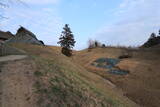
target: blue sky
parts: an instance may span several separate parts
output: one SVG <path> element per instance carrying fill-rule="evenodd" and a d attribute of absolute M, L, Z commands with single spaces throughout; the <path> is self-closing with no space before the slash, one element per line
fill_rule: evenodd
<path fill-rule="evenodd" d="M 152 32 L 158 33 L 157 32 L 160 28 L 160 0 L 40 0 L 22 0 L 26 4 L 17 3 L 13 1 L 11 5 L 10 3 L 10 8 L 3 9 L 3 13 L 8 19 L 1 20 L 0 25 L 0 29 L 7 31 L 16 32 L 20 25 L 25 27 L 35 33 L 39 39 L 43 40 L 46 44 L 53 45 L 57 45 L 57 42 L 62 30 L 63 24 L 69 24 L 75 36 L 77 42 L 75 48 L 76 49 L 82 49 L 87 47 L 87 42 L 89 39 L 98 40 L 107 45 L 125 45 L 130 46 L 128 45 L 136 46 L 141 44 L 146 41 Z"/>

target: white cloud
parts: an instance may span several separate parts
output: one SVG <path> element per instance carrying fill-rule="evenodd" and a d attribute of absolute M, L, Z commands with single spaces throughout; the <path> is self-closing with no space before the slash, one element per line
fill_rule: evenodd
<path fill-rule="evenodd" d="M 31 4 L 44 4 L 42 5 L 47 4 L 55 4 L 59 2 L 59 0 L 20 0 L 23 2 Z"/>
<path fill-rule="evenodd" d="M 124 45 L 139 45 L 143 43 L 149 37 L 150 33 L 155 32 L 157 33 L 156 30 L 160 29 L 160 8 L 159 3 L 160 5 L 160 0 L 123 0 L 123 1 L 116 10 L 114 14 L 114 17 L 116 17 L 117 21 L 114 23 L 110 25 L 107 25 L 102 28 L 98 31 L 96 33 L 96 38 L 108 44 L 117 45 L 117 44 Z"/>

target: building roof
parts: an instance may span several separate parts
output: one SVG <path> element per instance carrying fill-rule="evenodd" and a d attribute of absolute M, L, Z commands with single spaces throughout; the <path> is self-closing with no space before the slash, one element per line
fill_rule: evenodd
<path fill-rule="evenodd" d="M 32 37 L 36 39 L 37 39 L 35 34 L 32 33 L 32 32 L 21 26 L 20 27 L 17 31 L 16 36 L 19 35 L 23 36 L 24 34 L 28 34 Z"/>
<path fill-rule="evenodd" d="M 14 35 L 10 32 L 6 32 L 0 31 L 0 38 L 3 39 L 8 39 L 13 37 Z"/>
<path fill-rule="evenodd" d="M 4 42 L 7 43 L 24 43 L 31 44 L 44 45 L 44 43 L 43 42 L 38 40 L 36 37 L 37 36 L 25 28 L 21 26 L 17 31 L 16 35 L 12 38 Z"/>

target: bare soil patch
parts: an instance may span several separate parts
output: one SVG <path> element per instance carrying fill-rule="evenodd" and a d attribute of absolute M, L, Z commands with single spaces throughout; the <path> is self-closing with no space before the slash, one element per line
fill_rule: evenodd
<path fill-rule="evenodd" d="M 5 63 L 1 69 L 2 72 L 0 74 L 0 107 L 36 107 L 35 101 L 36 97 L 35 99 L 34 89 L 33 85 L 35 80 L 34 81 L 33 73 L 35 69 L 35 65 L 31 60 L 27 59 L 23 60 L 15 61 L 13 61 Z M 26 57 L 26 56 L 11 56 L 2 58 L 8 60 L 8 58 L 15 59 L 20 59 Z"/>

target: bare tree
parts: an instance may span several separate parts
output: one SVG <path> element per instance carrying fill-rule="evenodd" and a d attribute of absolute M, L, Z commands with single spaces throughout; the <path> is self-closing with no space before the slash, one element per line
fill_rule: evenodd
<path fill-rule="evenodd" d="M 100 42 L 96 40 L 89 39 L 88 42 L 88 48 L 90 49 L 98 47 L 101 47 L 102 46 Z"/>
<path fill-rule="evenodd" d="M 90 39 L 88 41 L 88 48 L 91 49 L 95 47 L 95 43 L 94 40 Z"/>
<path fill-rule="evenodd" d="M 0 8 L 4 8 L 9 7 L 9 5 L 14 3 L 17 2 L 23 4 L 25 3 L 21 0 L 2 0 L 4 1 L 0 0 Z"/>
<path fill-rule="evenodd" d="M 6 18 L 4 19 L 8 18 L 4 16 L 3 13 L 5 10 L 3 9 L 8 8 L 11 7 L 9 6 L 16 2 L 17 3 L 25 4 L 23 1 L 19 0 L 0 0 L 0 19 L 2 19 Z"/>

